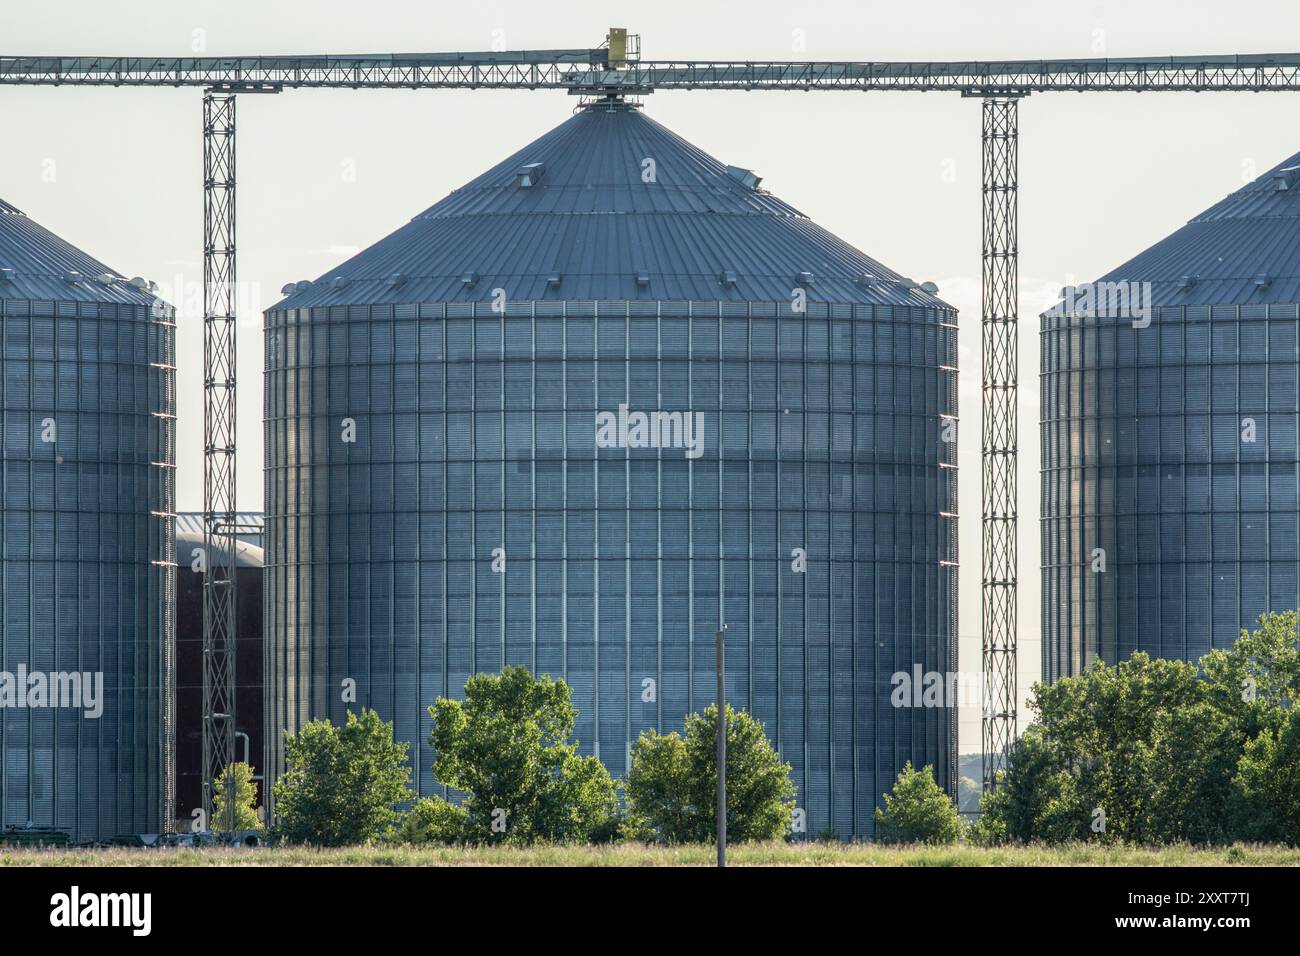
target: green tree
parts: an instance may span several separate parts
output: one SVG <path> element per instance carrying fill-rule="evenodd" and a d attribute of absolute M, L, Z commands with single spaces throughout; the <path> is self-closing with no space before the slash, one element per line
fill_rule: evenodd
<path fill-rule="evenodd" d="M 653 729 L 642 732 L 633 744 L 630 769 L 623 786 L 627 807 L 626 831 L 634 838 L 672 843 L 687 842 L 698 815 L 697 809 L 691 805 L 688 793 L 691 769 L 685 741 L 677 731 L 662 735 Z M 700 832 L 706 826 L 700 822 Z"/>
<path fill-rule="evenodd" d="M 427 797 L 417 801 L 403 819 L 401 830 L 402 842 L 417 844 L 459 845 L 469 842 L 469 825 L 468 814 L 464 808 L 439 797 Z"/>
<path fill-rule="evenodd" d="M 1098 808 L 1105 812 L 1104 839 L 1143 843 L 1187 842 L 1210 843 L 1244 839 L 1292 839 L 1284 821 L 1296 819 L 1291 728 L 1293 703 L 1300 695 L 1300 646 L 1297 641 L 1297 614 L 1290 612 L 1262 615 L 1255 631 L 1244 631 L 1232 647 L 1211 651 L 1196 664 L 1151 658 L 1140 652 L 1112 668 L 1097 662 L 1080 675 L 1035 688 L 1030 705 L 1039 718 L 1015 747 L 998 790 L 982 801 L 983 816 L 971 835 L 974 839 L 1047 840 L 1098 838 L 1086 824 Z"/>
<path fill-rule="evenodd" d="M 716 750 L 717 705 L 711 705 L 702 712 L 686 716 L 684 735 L 643 732 L 633 746 L 631 769 L 624 785 L 629 815 L 629 829 L 636 837 L 670 843 L 703 842 L 716 840 L 717 769 Z M 729 841 L 740 842 L 779 838 L 789 833 L 796 789 L 790 778 L 790 765 L 782 762 L 768 740 L 761 723 L 749 714 L 726 707 L 727 831 Z"/>
<path fill-rule="evenodd" d="M 1215 706 L 1235 720 L 1238 742 L 1236 771 L 1232 779 L 1231 820 L 1233 839 L 1300 843 L 1300 772 L 1297 748 L 1297 706 L 1300 702 L 1300 618 L 1295 611 L 1262 614 L 1254 631 L 1244 631 L 1231 647 L 1213 650 L 1200 660 L 1207 679 L 1208 694 Z"/>
<path fill-rule="evenodd" d="M 468 679 L 463 702 L 440 697 L 429 710 L 435 724 L 429 739 L 436 753 L 433 771 L 440 782 L 467 794 L 464 803 L 468 839 L 477 843 L 606 840 L 618 833 L 617 793 L 612 779 L 598 758 L 580 756 L 571 738 L 577 714 L 567 683 L 544 675 L 537 679 L 524 667 L 506 667 L 499 675 L 479 674 Z"/>
<path fill-rule="evenodd" d="M 1035 685 L 1031 706 L 1037 712 L 1044 737 L 1050 739 L 1053 753 L 1059 758 L 1059 769 L 1070 770 L 1079 799 L 1091 814 L 1099 808 L 1105 815 L 1104 839 L 1147 843 L 1149 839 L 1150 800 L 1156 784 L 1149 776 L 1149 755 L 1160 714 L 1186 708 L 1204 699 L 1205 689 L 1194 663 L 1153 658 L 1139 651 L 1112 668 L 1099 661 L 1078 676 L 1063 679 L 1052 685 Z"/>
<path fill-rule="evenodd" d="M 1005 787 L 982 793 L 979 803 L 979 813 L 975 820 L 967 827 L 966 838 L 974 845 L 988 847 L 1005 844 L 1009 840 L 1006 823 L 1005 808 L 1006 794 Z"/>
<path fill-rule="evenodd" d="M 352 845 L 376 840 L 389 834 L 400 817 L 395 807 L 415 796 L 409 788 L 408 743 L 394 741 L 392 723 L 384 723 L 374 710 L 364 710 L 359 716 L 349 711 L 345 725 L 337 727 L 322 719 L 308 723 L 296 736 L 286 735 L 286 772 L 274 785 L 277 834 L 288 842 L 328 846 Z"/>
<path fill-rule="evenodd" d="M 1061 752 L 1036 724 L 1012 745 L 1005 770 L 999 771 L 997 788 L 983 795 L 981 802 L 981 815 L 970 834 L 975 842 L 989 844 L 1007 841 L 1024 843 L 1036 840 L 1055 842 L 1085 838 L 1090 832 L 1091 812 L 1080 796 L 1075 778 L 1065 770 Z"/>
<path fill-rule="evenodd" d="M 883 795 L 884 806 L 875 809 L 875 837 L 881 843 L 922 843 L 939 845 L 955 843 L 961 833 L 962 827 L 957 808 L 937 783 L 930 765 L 918 770 L 908 760 L 899 774 L 892 790 Z"/>
<path fill-rule="evenodd" d="M 1300 699 L 1300 651 L 1296 611 L 1262 614 L 1254 631 L 1243 630 L 1233 646 L 1213 650 L 1200 659 L 1200 664 L 1205 677 L 1206 697 L 1217 708 L 1236 720 L 1241 746 L 1267 729 L 1276 734 L 1285 721 L 1288 708 Z"/>
<path fill-rule="evenodd" d="M 1234 784 L 1238 800 L 1236 815 L 1239 839 L 1286 842 L 1292 845 L 1300 845 L 1300 710 L 1291 709 L 1277 731 L 1265 730 L 1246 744 L 1239 762 Z"/>
<path fill-rule="evenodd" d="M 214 831 L 226 831 L 228 820 L 227 794 L 233 777 L 234 789 L 235 829 L 241 830 L 258 829 L 262 825 L 256 813 L 257 786 L 252 779 L 254 771 L 252 766 L 242 761 L 228 764 L 219 780 L 213 798 L 213 819 L 209 828 Z"/>
<path fill-rule="evenodd" d="M 1239 721 L 1205 700 L 1156 714 L 1142 774 L 1150 787 L 1142 831 L 1148 841 L 1159 843 L 1189 842 L 1198 844 L 1230 842 L 1233 837 L 1234 776 L 1243 744 Z"/>

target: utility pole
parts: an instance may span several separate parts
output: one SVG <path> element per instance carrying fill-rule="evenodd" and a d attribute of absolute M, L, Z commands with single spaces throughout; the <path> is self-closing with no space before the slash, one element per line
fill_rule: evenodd
<path fill-rule="evenodd" d="M 723 623 L 716 633 L 715 643 L 717 688 L 716 753 L 718 782 L 717 787 L 716 828 L 717 834 L 717 864 L 719 868 L 726 868 L 726 743 L 725 658 L 725 635 L 729 625 Z"/>

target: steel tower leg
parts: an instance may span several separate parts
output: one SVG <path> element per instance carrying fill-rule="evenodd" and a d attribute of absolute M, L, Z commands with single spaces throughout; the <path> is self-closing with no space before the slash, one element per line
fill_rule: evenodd
<path fill-rule="evenodd" d="M 236 510 L 236 395 L 235 96 L 206 93 L 203 102 L 204 170 L 204 476 L 205 573 L 203 595 L 203 758 L 202 797 L 206 823 L 212 829 L 234 830 L 235 800 L 226 799 L 227 813 L 224 822 L 212 819 L 214 789 L 235 754 L 236 557 L 235 550 Z"/>
<path fill-rule="evenodd" d="M 983 728 L 983 786 L 986 791 L 996 786 L 996 771 L 1004 765 L 1017 730 L 1017 447 L 1018 199 L 1018 102 L 1017 98 L 984 98 L 982 134 L 982 559 L 982 664 L 984 677 Z"/>

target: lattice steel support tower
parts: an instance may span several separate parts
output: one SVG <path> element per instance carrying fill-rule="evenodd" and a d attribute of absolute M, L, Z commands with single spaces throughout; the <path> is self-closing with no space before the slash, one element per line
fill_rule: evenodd
<path fill-rule="evenodd" d="M 986 791 L 996 786 L 996 772 L 1004 763 L 1017 729 L 1017 464 L 1018 184 L 1018 98 L 990 97 L 983 99 L 982 150 L 982 665 L 984 677 L 983 728 L 983 786 Z"/>
<path fill-rule="evenodd" d="M 226 799 L 227 818 L 219 824 L 212 818 L 214 789 L 235 754 L 236 552 L 236 335 L 235 96 L 206 92 L 203 101 L 204 172 L 204 479 L 205 573 L 203 595 L 203 749 L 202 804 L 209 828 L 234 830 L 235 800 Z"/>

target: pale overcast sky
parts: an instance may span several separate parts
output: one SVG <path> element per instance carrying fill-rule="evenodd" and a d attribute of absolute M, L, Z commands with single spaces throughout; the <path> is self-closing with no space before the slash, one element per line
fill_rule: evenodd
<path fill-rule="evenodd" d="M 1300 11 L 1293 0 L 1146 0 L 1128 3 L 1081 0 L 915 0 L 899 3 L 768 0 L 439 4 L 402 0 L 210 0 L 21 0 L 0 0 L 0 55 L 144 55 L 414 52 L 571 47 L 599 46 L 611 24 L 640 33 L 645 59 L 964 59 L 1300 52 Z M 953 93 L 699 92 L 659 92 L 646 99 L 647 113 L 723 161 L 758 170 L 766 187 L 869 255 L 918 281 L 935 280 L 943 298 L 961 310 L 961 648 L 963 669 L 979 669 L 979 322 L 980 204 L 979 103 Z M 284 282 L 317 276 L 569 116 L 575 101 L 562 92 L 292 91 L 274 96 L 241 96 L 238 103 L 239 277 L 261 293 L 247 313 L 240 341 L 240 507 L 262 508 L 260 309 L 274 303 Z M 1038 678 L 1038 314 L 1063 285 L 1096 277 L 1170 232 L 1240 184 L 1300 149 L 1300 94 L 1074 94 L 1033 95 L 1021 105 L 1021 690 Z M 179 308 L 179 507 L 201 507 L 201 92 L 197 89 L 1 88 L 0 196 L 121 272 L 151 277 Z M 962 713 L 962 751 L 979 749 L 979 714 Z"/>

